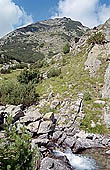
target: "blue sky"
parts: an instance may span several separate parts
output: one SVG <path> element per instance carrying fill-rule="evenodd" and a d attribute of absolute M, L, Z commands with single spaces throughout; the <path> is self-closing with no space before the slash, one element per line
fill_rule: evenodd
<path fill-rule="evenodd" d="M 34 22 L 45 20 L 50 18 L 59 17 L 68 17 L 74 20 L 78 20 L 79 21 L 84 25 L 89 27 L 93 27 L 104 23 L 109 17 L 110 19 L 110 0 L 0 0 L 0 37 L 1 37 L 19 27 L 24 26 L 30 24 Z"/>
<path fill-rule="evenodd" d="M 28 14 L 31 14 L 33 18 L 34 22 L 44 20 L 50 18 L 51 18 L 52 15 L 57 8 L 59 0 L 14 0 L 14 2 L 20 6 L 22 6 Z"/>

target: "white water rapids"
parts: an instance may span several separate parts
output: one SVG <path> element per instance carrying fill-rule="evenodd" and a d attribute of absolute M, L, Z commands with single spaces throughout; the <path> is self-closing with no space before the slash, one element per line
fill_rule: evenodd
<path fill-rule="evenodd" d="M 73 169 L 78 170 L 98 170 L 98 168 L 96 164 L 96 161 L 93 159 L 85 156 L 81 156 L 73 154 L 71 151 L 72 150 L 68 150 L 64 153 L 60 151 L 54 151 L 55 156 L 58 157 L 62 156 L 66 156 L 69 161 L 70 164 Z"/>

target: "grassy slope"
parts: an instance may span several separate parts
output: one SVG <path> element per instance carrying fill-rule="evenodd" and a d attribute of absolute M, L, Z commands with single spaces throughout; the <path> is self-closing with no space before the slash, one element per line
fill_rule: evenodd
<path fill-rule="evenodd" d="M 43 80 L 43 81 L 36 86 L 36 90 L 40 95 L 42 99 L 44 95 L 48 95 L 53 90 L 55 94 L 59 93 L 61 96 L 62 101 L 63 99 L 68 97 L 74 99 L 76 98 L 78 93 L 82 93 L 81 92 L 86 94 L 88 91 L 90 94 L 91 100 L 87 101 L 85 100 L 83 104 L 84 111 L 85 115 L 85 117 L 81 123 L 81 128 L 90 132 L 103 133 L 109 133 L 109 131 L 105 126 L 102 119 L 101 120 L 102 115 L 102 111 L 103 107 L 99 104 L 94 104 L 94 101 L 101 98 L 100 94 L 101 88 L 99 84 L 103 83 L 103 79 L 106 65 L 103 63 L 100 69 L 94 78 L 90 78 L 88 73 L 89 72 L 84 70 L 84 64 L 87 58 L 88 53 L 89 49 L 85 48 L 83 48 L 81 52 L 75 56 L 74 55 L 70 54 L 63 56 L 63 59 L 65 59 L 66 63 L 61 62 L 64 60 L 60 60 L 56 63 L 61 67 L 62 72 L 60 76 Z M 8 75 L 0 76 L 4 79 L 2 81 L 5 79 L 13 80 L 11 81 L 16 81 L 16 77 L 19 73 L 19 71 L 15 71 Z M 96 124 L 96 128 L 91 128 L 90 124 L 92 119 Z M 54 63 L 52 66 L 52 64 L 48 67 L 40 70 L 45 72 L 46 71 L 50 69 L 48 68 L 54 67 Z M 48 111 L 48 106 L 44 107 L 46 108 L 42 108 L 42 111 Z"/>

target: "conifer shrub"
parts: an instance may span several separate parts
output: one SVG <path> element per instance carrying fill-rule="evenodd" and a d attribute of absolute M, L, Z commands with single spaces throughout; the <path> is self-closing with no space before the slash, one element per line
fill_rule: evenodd
<path fill-rule="evenodd" d="M 35 85 L 31 83 L 25 84 L 18 84 L 20 83 L 14 84 L 13 82 L 7 81 L 1 85 L 0 86 L 0 103 L 3 105 L 8 104 L 17 105 L 22 104 L 26 106 L 28 106 L 36 102 L 37 102 L 39 96 L 36 92 L 36 90 L 34 86 Z"/>
<path fill-rule="evenodd" d="M 70 52 L 70 46 L 68 42 L 63 48 L 63 53 L 66 54 Z"/>
<path fill-rule="evenodd" d="M 42 77 L 39 71 L 35 69 L 36 70 L 32 70 L 24 69 L 25 70 L 21 71 L 20 76 L 19 74 L 17 78 L 18 82 L 19 82 L 23 84 L 28 84 L 30 82 L 35 83 L 39 83 L 39 82 L 42 78 Z"/>
<path fill-rule="evenodd" d="M 0 138 L 0 170 L 33 170 L 35 169 L 36 161 L 37 160 L 39 159 L 40 155 L 37 148 L 36 146 L 33 150 L 31 147 L 31 137 L 24 127 L 20 128 L 20 134 L 17 129 L 17 125 L 15 124 L 14 126 L 12 123 L 12 117 L 8 115 L 7 120 L 6 118 L 6 123 L 4 126 L 4 137 L 2 138 Z"/>
<path fill-rule="evenodd" d="M 58 77 L 61 73 L 61 68 L 51 68 L 47 74 L 48 79 L 49 78 L 54 77 Z"/>

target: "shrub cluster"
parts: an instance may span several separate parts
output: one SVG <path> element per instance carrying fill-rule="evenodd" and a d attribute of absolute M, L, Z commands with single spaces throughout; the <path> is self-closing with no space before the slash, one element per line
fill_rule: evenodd
<path fill-rule="evenodd" d="M 66 54 L 70 52 L 70 46 L 68 42 L 63 48 L 63 53 Z"/>
<path fill-rule="evenodd" d="M 31 137 L 27 132 L 25 128 L 23 127 L 19 130 L 22 132 L 18 133 L 17 129 L 17 125 L 12 125 L 12 117 L 10 116 L 8 116 L 7 120 L 6 118 L 6 123 L 4 126 L 4 134 L 5 134 L 4 138 L 0 138 L 0 169 L 3 170 L 34 170 L 35 168 L 36 161 L 39 157 L 40 156 L 38 151 L 37 148 L 37 147 L 32 150 L 31 147 Z M 38 153 L 37 155 L 35 154 Z"/>
<path fill-rule="evenodd" d="M 0 86 L 0 102 L 2 105 L 9 104 L 17 105 L 22 104 L 28 106 L 32 104 L 38 100 L 38 96 L 39 96 L 36 92 L 36 90 L 33 84 L 32 83 L 24 84 L 15 84 L 11 82 L 7 81 L 5 83 Z"/>
<path fill-rule="evenodd" d="M 102 44 L 104 40 L 104 35 L 100 32 L 98 32 L 96 33 L 90 37 L 87 41 L 87 42 L 90 46 L 91 43 L 92 45 L 97 44 Z"/>
<path fill-rule="evenodd" d="M 42 76 L 38 70 L 30 70 L 24 69 L 23 72 L 22 70 L 20 74 L 17 78 L 18 82 L 22 83 L 27 84 L 30 82 L 35 83 L 39 83 L 39 82 L 42 78 Z"/>
<path fill-rule="evenodd" d="M 48 78 L 55 77 L 59 76 L 61 73 L 61 68 L 54 68 L 50 69 L 47 75 Z"/>

